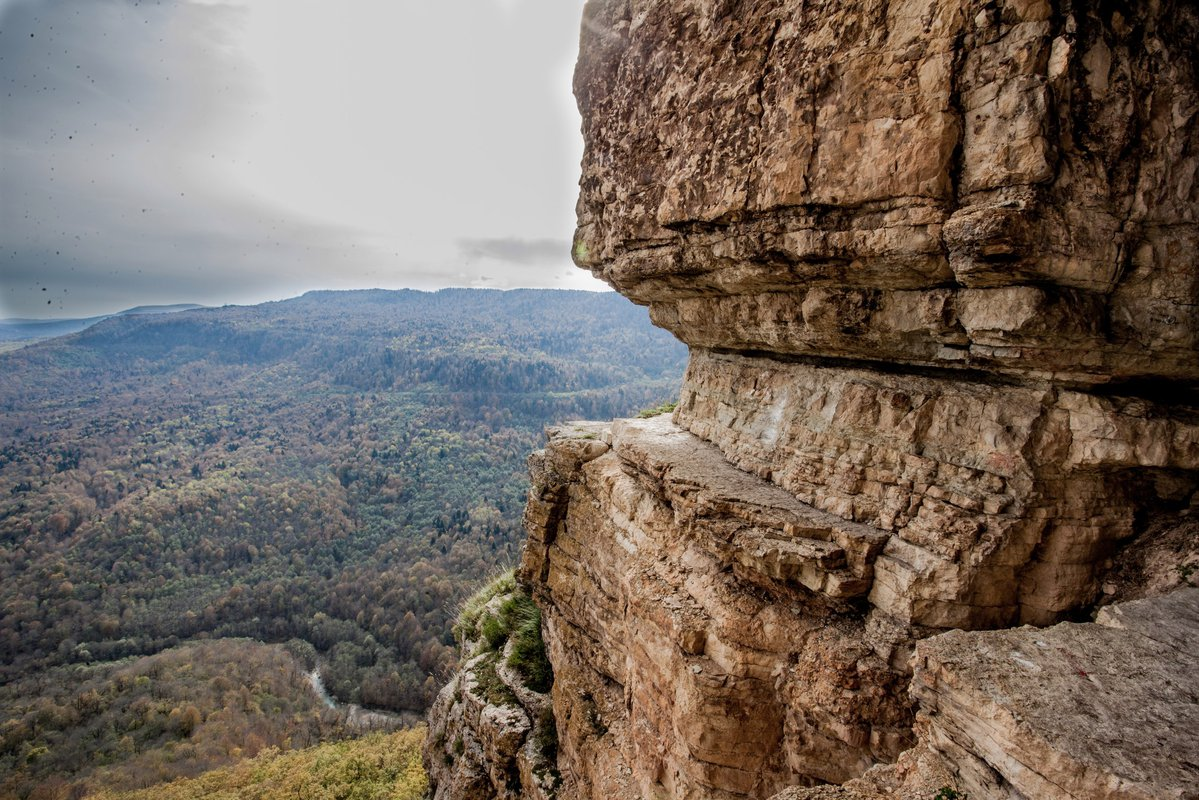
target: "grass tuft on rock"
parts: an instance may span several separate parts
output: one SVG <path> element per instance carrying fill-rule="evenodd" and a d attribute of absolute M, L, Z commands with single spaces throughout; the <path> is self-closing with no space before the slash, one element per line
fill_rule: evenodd
<path fill-rule="evenodd" d="M 658 406 L 641 410 L 636 417 L 642 419 L 658 416 L 662 414 L 671 413 L 677 408 L 677 401 L 667 401 Z"/>
<path fill-rule="evenodd" d="M 474 671 L 484 693 L 506 704 L 511 693 L 495 673 L 495 667 L 506 646 L 510 644 L 505 664 L 519 675 L 525 687 L 539 693 L 549 692 L 553 682 L 553 674 L 541 632 L 541 612 L 529 594 L 516 584 L 513 573 L 509 571 L 499 576 L 464 603 L 454 630 L 460 643 L 479 642 L 474 654 L 489 653 Z"/>
<path fill-rule="evenodd" d="M 541 612 L 529 596 L 519 592 L 504 604 L 507 608 L 510 602 L 509 616 L 513 621 L 511 637 L 512 643 L 507 662 L 522 678 L 529 689 L 541 693 L 548 692 L 553 682 L 552 667 L 548 659 L 541 631 Z"/>
<path fill-rule="evenodd" d="M 516 588 L 515 572 L 512 568 L 498 575 L 463 603 L 452 631 L 460 644 L 477 639 L 480 634 L 479 623 L 486 606 L 493 598 L 513 592 Z"/>

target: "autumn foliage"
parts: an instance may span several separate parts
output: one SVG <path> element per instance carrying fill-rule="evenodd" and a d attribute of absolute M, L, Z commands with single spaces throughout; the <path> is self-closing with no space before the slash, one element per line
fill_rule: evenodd
<path fill-rule="evenodd" d="M 149 790 L 129 792 L 101 792 L 88 796 L 97 800 L 419 800 L 428 788 L 421 762 L 420 751 L 425 732 L 423 727 L 390 734 L 374 734 L 354 741 L 325 744 L 299 751 L 286 752 L 270 749 L 234 767 L 214 771 L 194 779 L 178 781 Z"/>
<path fill-rule="evenodd" d="M 241 755 L 284 743 L 254 712 L 180 695 L 152 696 L 189 683 L 186 670 L 163 667 L 142 699 L 106 684 L 139 660 L 191 643 L 242 637 L 272 643 L 293 642 L 301 660 L 319 661 L 327 687 L 336 699 L 396 711 L 423 712 L 455 660 L 451 625 L 459 605 L 486 575 L 518 558 L 528 453 L 541 445 L 543 426 L 567 418 L 620 416 L 660 402 L 676 393 L 685 350 L 618 294 L 449 290 L 432 294 L 413 292 L 316 293 L 281 303 L 112 319 L 79 334 L 0 355 L 0 781 L 56 773 L 72 762 L 93 771 L 127 765 L 151 780 L 191 770 L 156 770 L 168 736 L 177 740 L 170 763 L 209 766 L 221 760 L 203 748 L 214 712 L 223 727 L 245 726 Z M 292 746 L 328 735 L 312 712 L 271 703 L 262 716 L 300 713 Z M 139 713 L 154 721 L 138 729 L 126 726 Z M 151 702 L 154 714 L 120 705 Z"/>

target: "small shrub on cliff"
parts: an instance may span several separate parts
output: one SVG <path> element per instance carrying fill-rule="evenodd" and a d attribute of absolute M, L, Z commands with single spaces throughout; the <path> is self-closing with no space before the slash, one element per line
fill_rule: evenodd
<path fill-rule="evenodd" d="M 484 650 L 493 652 L 501 650 L 515 631 L 521 630 L 534 615 L 539 623 L 539 613 L 529 597 L 522 591 L 514 589 L 503 601 L 495 613 L 485 612 L 476 626 L 481 638 Z"/>
<path fill-rule="evenodd" d="M 496 664 L 497 656 L 493 654 L 483 659 L 475 669 L 474 673 L 479 692 L 490 705 L 499 706 L 513 706 L 518 705 L 517 698 L 510 688 L 501 680 L 496 671 Z"/>
<path fill-rule="evenodd" d="M 968 794 L 959 793 L 956 789 L 946 786 L 942 786 L 932 798 L 932 800 L 968 800 Z"/>
<path fill-rule="evenodd" d="M 548 659 L 541 633 L 541 613 L 531 597 L 516 585 L 512 573 L 508 571 L 467 601 L 455 627 L 455 633 L 463 643 L 481 638 L 480 651 L 492 653 L 476 670 L 476 676 L 485 694 L 511 694 L 495 674 L 495 665 L 501 651 L 510 641 L 506 664 L 518 674 L 527 688 L 540 693 L 548 692 L 553 682 L 552 667 Z M 500 597 L 504 598 L 496 609 L 495 600 Z"/>
<path fill-rule="evenodd" d="M 637 418 L 648 418 L 668 413 L 672 413 L 677 407 L 677 401 L 669 401 L 658 406 L 641 410 L 637 415 Z"/>
<path fill-rule="evenodd" d="M 541 613 L 531 597 L 522 590 L 516 589 L 507 597 L 494 614 L 485 614 L 477 626 L 485 650 L 499 652 L 511 639 L 512 645 L 507 664 L 521 674 L 529 688 L 542 692 L 547 691 L 552 680 L 552 675 L 541 634 Z"/>
<path fill-rule="evenodd" d="M 531 598 L 518 588 L 501 604 L 495 614 L 487 614 L 476 624 L 485 651 L 498 652 L 511 640 L 511 646 L 506 663 L 518 673 L 528 688 L 539 693 L 547 692 L 553 683 L 552 668 L 548 659 L 541 633 L 541 612 Z"/>
<path fill-rule="evenodd" d="M 496 651 L 503 647 L 509 637 L 509 631 L 500 618 L 496 616 L 488 615 L 482 621 L 479 629 L 485 650 Z"/>

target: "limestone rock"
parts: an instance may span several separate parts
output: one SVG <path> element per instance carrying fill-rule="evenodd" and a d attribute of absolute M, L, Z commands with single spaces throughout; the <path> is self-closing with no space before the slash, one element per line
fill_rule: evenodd
<path fill-rule="evenodd" d="M 654 320 L 694 346 L 989 370 L 1083 385 L 1148 377 L 1196 379 L 1199 279 L 1192 268 L 1199 245 L 1199 104 L 1193 55 L 1199 44 L 1195 5 L 1179 1 L 1112 8 L 1037 0 L 904 2 L 876 0 L 637 2 L 594 0 L 587 5 L 576 85 L 585 139 L 575 260 L 650 310 Z"/>
<path fill-rule="evenodd" d="M 1199 627 L 1182 592 L 1164 596 L 1179 618 L 1160 617 L 1163 640 L 1145 638 L 1145 606 L 1103 613 L 1100 624 L 992 630 L 1086 618 L 1099 603 L 1176 588 L 1162 576 L 1172 552 L 1188 570 L 1198 528 L 1176 525 L 1166 548 L 1143 537 L 1195 511 L 1199 480 L 1199 7 L 1185 0 L 1122 4 L 1050 0 L 588 0 L 575 81 L 585 143 L 573 257 L 690 345 L 691 359 L 673 418 L 563 425 L 533 457 L 521 575 L 544 614 L 564 798 L 920 798 L 957 785 L 978 798 L 1187 796 L 1192 793 L 1195 676 L 1181 667 Z M 467 767 L 434 781 L 442 798 L 492 796 L 524 723 L 439 699 L 430 730 L 461 716 Z"/>
<path fill-rule="evenodd" d="M 912 691 L 922 706 L 916 728 L 921 742 L 892 765 L 878 767 L 838 788 L 786 790 L 771 800 L 928 800 L 945 786 L 964 796 L 1002 800 L 1143 800 L 1199 796 L 1199 706 L 1195 698 L 1194 664 L 1199 654 L 1199 589 L 1192 588 L 1153 598 L 1104 608 L 1092 624 L 1064 623 L 1045 630 L 1026 628 L 1001 631 L 949 633 L 920 642 Z"/>
<path fill-rule="evenodd" d="M 917 668 L 912 690 L 928 719 L 928 741 L 957 767 L 957 784 L 972 796 L 1001 798 L 1148 798 L 1193 797 L 1199 792 L 1199 705 L 1196 701 L 1196 664 L 1199 660 L 1199 589 L 1184 589 L 1162 597 L 1109 607 L 1100 612 L 1095 625 L 1065 623 L 1043 631 L 1028 628 L 980 633 L 949 633 L 926 640 L 917 645 Z"/>
<path fill-rule="evenodd" d="M 914 624 L 937 627 L 995 627 L 1024 621 L 1044 624 L 1095 600 L 1104 563 L 1133 532 L 1136 515 L 1191 493 L 1199 483 L 1199 424 L 1171 407 L 1134 398 L 1103 397 L 1044 386 L 1028 387 L 807 364 L 694 350 L 675 417 L 681 425 L 714 444 L 739 468 L 767 478 L 802 500 L 830 513 L 893 533 L 877 563 L 871 602 L 886 613 Z M 1179 485 L 1158 479 L 1168 469 Z"/>
<path fill-rule="evenodd" d="M 716 448 L 661 417 L 617 422 L 605 436 L 612 449 L 585 464 L 560 488 L 534 485 L 531 497 L 557 496 L 563 507 L 538 517 L 554 520 L 554 531 L 531 530 L 524 569 L 545 576 L 533 584 L 545 617 L 546 639 L 556 676 L 553 695 L 566 797 L 760 797 L 794 782 L 843 781 L 882 760 L 892 760 L 909 741 L 910 709 L 901 689 L 907 678 L 878 656 L 868 642 L 862 611 L 851 599 L 869 585 L 871 569 L 885 533 L 811 508 L 773 484 L 729 465 Z M 539 462 L 560 463 L 577 444 L 570 438 L 552 438 Z M 534 475 L 558 474 L 535 466 Z"/>
<path fill-rule="evenodd" d="M 1177 515 L 1163 515 L 1152 521 L 1142 534 L 1119 553 L 1112 563 L 1112 568 L 1101 579 L 1102 603 L 1109 604 L 1165 594 L 1187 586 L 1199 586 L 1199 519 L 1189 507 Z"/>

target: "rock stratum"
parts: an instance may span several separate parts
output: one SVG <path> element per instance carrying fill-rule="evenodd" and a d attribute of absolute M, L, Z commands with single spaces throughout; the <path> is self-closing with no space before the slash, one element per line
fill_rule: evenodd
<path fill-rule="evenodd" d="M 470 669 L 438 701 L 427 759 L 436 798 L 952 798 L 1199 798 L 1198 590 L 1186 588 L 1199 564 L 1199 356 L 1199 9 L 1192 3 L 744 0 L 590 1 L 586 7 L 575 84 L 585 140 L 574 257 L 690 346 L 690 362 L 673 416 L 561 426 L 532 458 L 521 583 L 537 602 L 554 679 L 548 703 L 557 737 L 554 781 L 532 780 L 530 730 L 545 728 L 545 701 L 511 684 L 519 724 L 503 768 L 479 755 L 469 782 L 446 742 L 494 742 L 503 737 L 483 706 L 453 713 Z"/>

